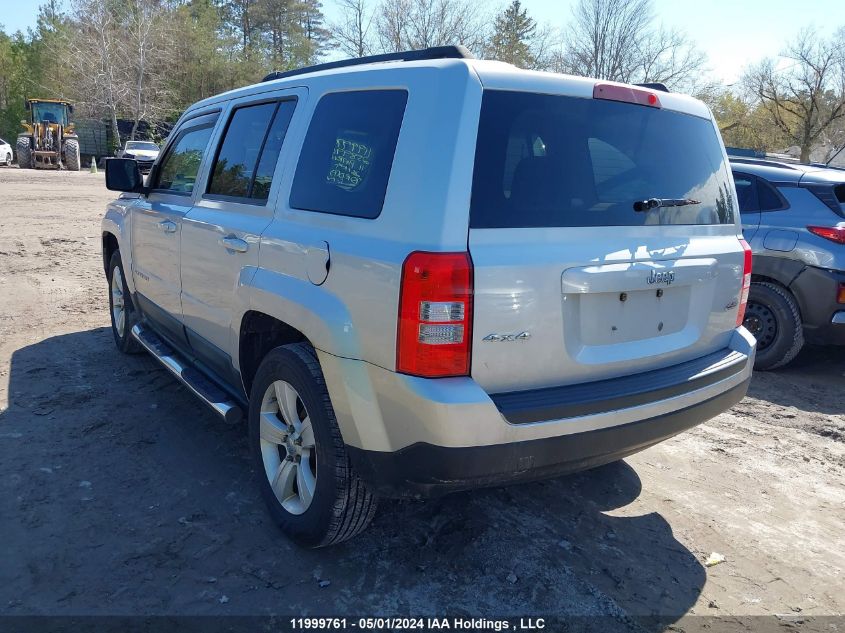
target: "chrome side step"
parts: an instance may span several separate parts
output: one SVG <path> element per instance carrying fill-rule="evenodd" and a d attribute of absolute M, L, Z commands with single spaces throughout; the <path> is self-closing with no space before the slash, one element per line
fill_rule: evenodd
<path fill-rule="evenodd" d="M 158 336 L 153 332 L 140 324 L 136 324 L 131 331 L 132 336 L 154 357 L 192 392 L 222 417 L 228 424 L 237 424 L 243 417 L 243 413 L 239 405 L 222 389 L 215 384 L 204 375 L 184 361 L 180 355 Z"/>

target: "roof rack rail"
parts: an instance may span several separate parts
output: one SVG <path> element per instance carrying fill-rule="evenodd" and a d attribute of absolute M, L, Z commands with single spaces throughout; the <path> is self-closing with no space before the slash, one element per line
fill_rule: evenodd
<path fill-rule="evenodd" d="M 472 53 L 462 45 L 450 45 L 393 53 L 381 54 L 314 65 L 288 71 L 275 71 L 264 77 L 263 82 L 326 70 L 360 65 L 393 61 L 411 61 L 441 59 L 474 59 Z"/>
<path fill-rule="evenodd" d="M 664 83 L 656 82 L 650 83 L 638 83 L 633 85 L 653 90 L 662 92 L 669 93 L 670 91 Z"/>
<path fill-rule="evenodd" d="M 729 153 L 728 156 L 730 162 L 737 163 L 761 166 L 772 166 L 786 169 L 795 170 L 798 163 L 791 163 L 781 160 L 770 158 L 758 158 L 733 155 Z"/>

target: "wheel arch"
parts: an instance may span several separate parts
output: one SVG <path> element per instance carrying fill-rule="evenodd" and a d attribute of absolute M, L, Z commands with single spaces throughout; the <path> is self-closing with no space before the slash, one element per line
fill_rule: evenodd
<path fill-rule="evenodd" d="M 238 339 L 238 359 L 241 378 L 245 394 L 249 397 L 255 376 L 263 358 L 273 349 L 280 346 L 300 342 L 311 343 L 304 334 L 296 328 L 273 316 L 257 310 L 248 310 L 243 316 L 240 323 Z"/>
<path fill-rule="evenodd" d="M 761 283 L 770 283 L 778 286 L 788 293 L 796 300 L 799 310 L 802 315 L 806 312 L 807 297 L 802 296 L 802 292 L 796 292 L 793 284 L 801 275 L 807 267 L 804 262 L 784 257 L 754 255 L 752 265 L 752 282 Z"/>
<path fill-rule="evenodd" d="M 247 396 L 256 370 L 264 354 L 275 346 L 302 341 L 308 342 L 314 349 L 335 356 L 353 359 L 362 359 L 358 335 L 350 313 L 338 297 L 321 286 L 316 286 L 309 281 L 292 276 L 260 268 L 242 272 L 237 291 L 239 308 L 235 311 L 241 315 L 233 319 L 232 332 L 236 346 L 232 359 L 237 362 Z"/>
<path fill-rule="evenodd" d="M 108 275 L 109 264 L 113 253 L 120 249 L 118 239 L 115 234 L 109 231 L 104 231 L 102 234 L 102 251 L 104 272 Z"/>

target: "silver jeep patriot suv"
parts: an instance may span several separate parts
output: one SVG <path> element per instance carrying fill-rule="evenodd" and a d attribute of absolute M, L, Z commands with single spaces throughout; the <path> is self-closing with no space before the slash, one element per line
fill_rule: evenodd
<path fill-rule="evenodd" d="M 335 544 L 363 530 L 374 514 L 377 497 L 424 496 L 553 476 L 618 460 L 719 414 L 745 395 L 754 361 L 755 339 L 741 326 L 751 280 L 751 253 L 741 236 L 734 184 L 719 134 L 707 106 L 657 85 L 634 86 L 518 69 L 505 63 L 475 60 L 461 47 L 445 47 L 327 64 L 270 76 L 258 84 L 191 105 L 177 123 L 145 183 L 130 158 L 107 161 L 107 187 L 125 193 L 108 206 L 101 230 L 115 344 L 122 352 L 148 351 L 227 422 L 245 417 L 260 485 L 272 516 L 288 536 L 307 547 Z"/>

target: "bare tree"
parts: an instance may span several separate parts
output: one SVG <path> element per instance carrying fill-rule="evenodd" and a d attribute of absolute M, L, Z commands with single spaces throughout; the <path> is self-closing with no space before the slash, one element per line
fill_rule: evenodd
<path fill-rule="evenodd" d="M 339 19 L 329 25 L 332 41 L 339 50 L 351 57 L 361 57 L 371 54 L 373 49 L 371 38 L 375 10 L 368 8 L 366 0 L 338 0 L 338 5 L 340 12 Z"/>
<path fill-rule="evenodd" d="M 700 80 L 705 71 L 706 58 L 682 32 L 655 23 L 652 0 L 579 0 L 573 11 L 572 21 L 566 31 L 566 46 L 557 64 L 559 71 L 621 82 L 664 82 L 674 89 L 691 90 Z"/>
<path fill-rule="evenodd" d="M 567 44 L 564 62 L 569 72 L 602 79 L 628 81 L 637 65 L 641 37 L 650 29 L 653 16 L 650 0 L 579 0 L 573 11 L 572 21 L 567 32 Z"/>
<path fill-rule="evenodd" d="M 841 29 L 834 38 L 825 39 L 813 28 L 803 30 L 781 55 L 782 60 L 786 62 L 785 66 L 774 59 L 765 59 L 747 72 L 743 80 L 749 89 L 759 99 L 770 115 L 772 123 L 779 128 L 790 142 L 800 148 L 800 160 L 807 163 L 814 144 L 839 121 L 845 119 L 845 28 Z"/>
<path fill-rule="evenodd" d="M 114 145 L 119 146 L 121 141 L 117 121 L 120 104 L 125 102 L 128 92 L 128 85 L 125 67 L 124 44 L 114 11 L 105 0 L 72 0 L 71 6 L 72 16 L 80 27 L 72 32 L 66 44 L 67 50 L 64 61 L 68 64 L 69 84 L 73 92 L 69 96 L 74 97 L 92 114 L 106 113 L 110 121 Z"/>
<path fill-rule="evenodd" d="M 162 119 L 169 99 L 165 87 L 165 77 L 168 67 L 166 53 L 170 33 L 165 13 L 161 6 L 160 0 L 126 0 L 123 24 L 126 54 L 125 58 L 128 83 L 126 92 L 128 97 L 127 109 L 134 121 L 129 140 L 135 139 L 141 120 L 158 121 Z"/>
<path fill-rule="evenodd" d="M 688 38 L 685 34 L 679 31 L 661 26 L 651 33 L 650 37 L 644 38 L 640 41 L 631 78 L 640 82 L 659 82 L 671 86 L 676 90 L 693 94 L 710 86 L 702 77 L 706 62 L 706 56 Z"/>
<path fill-rule="evenodd" d="M 481 4 L 466 0 L 384 0 L 377 11 L 376 22 L 376 31 L 380 48 L 386 52 L 392 52 L 453 44 L 461 44 L 478 53 L 482 50 L 485 39 L 484 17 Z"/>

